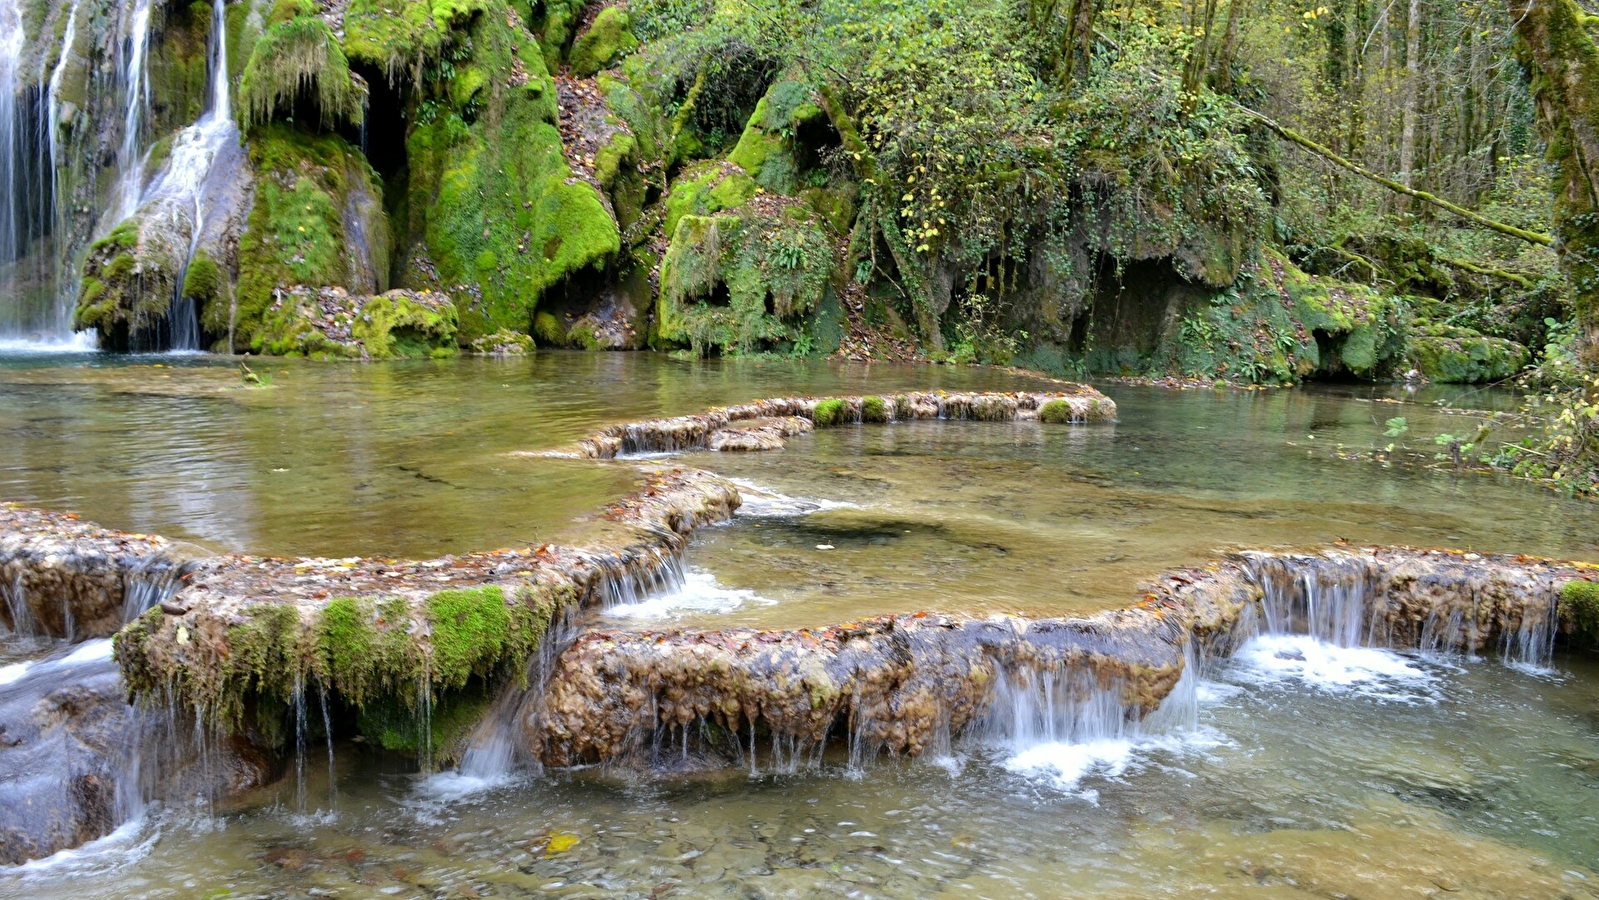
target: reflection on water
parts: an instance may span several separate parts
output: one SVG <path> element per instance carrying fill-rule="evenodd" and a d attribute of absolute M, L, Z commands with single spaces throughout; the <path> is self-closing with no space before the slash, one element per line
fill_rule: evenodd
<path fill-rule="evenodd" d="M 913 387 L 999 389 L 1028 383 L 995 372 L 929 367 L 676 361 L 656 354 L 545 353 L 530 359 L 470 359 L 357 365 L 286 360 L 252 361 L 253 369 L 272 378 L 270 389 L 246 390 L 230 361 L 207 357 L 0 356 L 0 497 L 79 512 L 108 526 L 188 540 L 216 550 L 282 555 L 430 556 L 549 540 L 573 519 L 633 487 L 632 470 L 582 461 L 510 456 L 511 451 L 558 448 L 614 421 L 680 414 L 773 394 L 864 391 Z"/>
<path fill-rule="evenodd" d="M 282 784 L 222 811 L 161 808 L 97 845 L 0 874 L 0 895 L 52 897 L 1135 897 L 1598 897 L 1599 669 L 1589 658 L 1557 659 L 1556 675 L 1533 676 L 1492 663 L 1430 660 L 1279 636 L 1260 639 L 1196 687 L 1197 721 L 1147 735 L 1022 728 L 964 741 L 940 759 L 883 760 L 853 771 L 839 746 L 814 771 L 752 777 L 744 769 L 672 781 L 592 769 L 487 785 L 453 773 L 426 780 L 357 744 L 337 746 L 336 785 L 318 748 Z M 1591 508 L 1512 481 L 1336 458 L 1386 444 L 1384 420 L 1404 414 L 1419 444 L 1463 421 L 1421 403 L 1387 404 L 1386 389 L 1345 387 L 1283 392 L 1172 392 L 1110 385 L 1122 422 L 1080 429 L 936 422 L 816 432 L 777 454 L 696 454 L 683 460 L 768 490 L 733 523 L 700 534 L 674 592 L 609 611 L 635 623 L 804 625 L 914 608 L 1065 613 L 1127 604 L 1139 579 L 1228 549 L 1349 541 L 1438 545 L 1599 559 Z M 510 454 L 559 447 L 605 424 L 786 393 L 890 392 L 902 387 L 1017 389 L 1034 385 L 1003 373 L 943 368 L 669 360 L 648 354 L 547 354 L 531 359 L 349 365 L 270 361 L 271 389 L 243 390 L 226 362 L 206 358 L 0 357 L 0 496 L 78 512 L 116 528 L 163 533 L 218 549 L 281 554 L 420 556 L 547 540 L 634 483 L 629 466 Z M 0 680 L 23 678 L 29 664 L 22 653 L 0 656 Z M 1510 402 L 1486 393 L 1473 406 Z"/>

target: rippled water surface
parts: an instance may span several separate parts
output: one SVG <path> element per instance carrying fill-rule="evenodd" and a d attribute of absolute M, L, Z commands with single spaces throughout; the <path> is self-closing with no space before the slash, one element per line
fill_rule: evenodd
<path fill-rule="evenodd" d="M 1590 657 L 1558 657 L 1554 672 L 1523 673 L 1491 661 L 1432 660 L 1282 637 L 1263 637 L 1192 685 L 1183 725 L 1157 735 L 1082 743 L 960 741 L 947 758 L 879 761 L 858 772 L 833 754 L 785 775 L 767 750 L 750 770 L 679 779 L 590 770 L 484 784 L 450 774 L 424 777 L 353 743 L 309 750 L 304 775 L 220 809 L 158 808 L 98 845 L 0 874 L 0 895 L 52 897 L 1267 897 L 1599 897 L 1599 668 Z M 1436 434 L 1470 432 L 1472 419 L 1430 405 L 1435 399 L 1481 408 L 1511 402 L 1506 396 L 1346 386 L 1275 392 L 1169 391 L 1107 384 L 1121 411 L 1119 424 L 1079 428 L 932 422 L 817 432 L 768 455 L 693 454 L 649 463 L 710 468 L 752 488 L 745 516 L 696 537 L 683 590 L 610 612 L 613 621 L 660 625 L 808 625 L 913 608 L 1062 614 L 1128 604 L 1140 579 L 1229 549 L 1350 542 L 1428 544 L 1599 560 L 1594 508 L 1509 480 L 1371 459 L 1390 418 L 1404 415 L 1411 431 L 1398 441 L 1429 452 Z M 246 391 L 227 363 L 199 358 L 0 357 L 0 497 L 76 511 L 115 528 L 169 534 L 209 549 L 281 554 L 421 556 L 553 539 L 635 482 L 637 465 L 512 455 L 559 448 L 601 425 L 772 395 L 1040 387 L 1041 383 L 991 370 L 674 360 L 648 354 L 547 354 L 531 359 L 355 365 L 257 361 L 273 387 Z"/>

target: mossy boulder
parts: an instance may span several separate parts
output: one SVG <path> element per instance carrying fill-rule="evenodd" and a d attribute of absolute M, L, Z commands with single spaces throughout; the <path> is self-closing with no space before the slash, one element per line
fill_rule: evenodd
<path fill-rule="evenodd" d="M 457 311 L 453 303 L 442 294 L 396 290 L 367 299 L 352 326 L 352 337 L 374 358 L 399 357 L 446 357 L 456 354 Z"/>
<path fill-rule="evenodd" d="M 1077 421 L 1070 404 L 1063 400 L 1058 399 L 1045 402 L 1038 408 L 1038 418 L 1041 423 L 1048 424 L 1073 424 Z"/>
<path fill-rule="evenodd" d="M 813 161 L 814 149 L 798 144 L 798 135 L 830 130 L 825 113 L 814 101 L 814 90 L 802 80 L 779 79 L 767 92 L 758 103 L 728 160 L 743 169 L 762 189 L 786 195 L 795 194 L 802 188 L 802 176 Z M 824 188 L 826 179 L 822 175 L 811 187 Z"/>
<path fill-rule="evenodd" d="M 1412 339 L 1410 353 L 1414 366 L 1431 381 L 1449 383 L 1480 383 L 1501 381 L 1516 375 L 1530 360 L 1530 352 L 1523 346 L 1507 339 L 1483 336 L 1470 329 L 1432 326 Z"/>
<path fill-rule="evenodd" d="M 469 345 L 474 354 L 493 356 L 520 356 L 535 353 L 535 343 L 533 338 L 528 334 L 506 330 L 502 330 L 477 338 Z"/>
<path fill-rule="evenodd" d="M 283 123 L 255 128 L 249 139 L 251 160 L 257 172 L 253 205 L 238 247 L 238 271 L 234 305 L 210 304 L 202 316 L 208 330 L 221 334 L 234 329 L 236 346 L 259 352 L 289 352 L 275 348 L 294 344 L 270 310 L 290 288 L 337 286 L 357 293 L 386 286 L 388 224 L 380 204 L 366 201 L 383 196 L 377 175 L 360 152 L 337 135 L 313 135 Z M 358 223 L 365 243 L 354 241 L 347 226 Z"/>
<path fill-rule="evenodd" d="M 817 427 L 834 427 L 845 423 L 848 413 L 848 408 L 844 400 L 836 398 L 830 398 L 818 402 L 814 408 L 812 414 L 813 421 Z"/>
<path fill-rule="evenodd" d="M 610 66 L 621 57 L 636 50 L 639 42 L 632 32 L 632 17 L 626 6 L 608 6 L 600 11 L 588 29 L 574 41 L 569 58 L 571 73 L 579 77 L 589 77 Z"/>
<path fill-rule="evenodd" d="M 264 33 L 253 46 L 238 87 L 239 113 L 243 127 L 269 122 L 281 115 L 292 117 L 297 103 L 304 99 L 314 103 L 322 125 L 359 124 L 363 119 L 367 94 L 366 84 L 353 74 L 337 37 L 310 0 L 277 0 Z"/>
<path fill-rule="evenodd" d="M 183 261 L 172 237 L 158 233 L 147 235 L 142 233 L 140 219 L 122 221 L 110 234 L 91 245 L 85 258 L 79 295 L 74 310 L 74 329 L 95 330 L 103 348 L 121 351 L 132 349 L 138 333 L 159 323 L 171 307 Z"/>
<path fill-rule="evenodd" d="M 377 296 L 351 295 L 339 287 L 312 289 L 297 287 L 277 292 L 276 298 L 267 310 L 254 344 L 262 353 L 320 358 L 438 358 L 456 355 L 457 310 L 446 295 L 396 289 Z"/>
<path fill-rule="evenodd" d="M 724 163 L 712 161 L 689 167 L 674 183 L 664 203 L 664 228 L 667 235 L 675 235 L 679 221 L 686 215 L 707 216 L 741 206 L 756 194 L 756 183 L 740 168 Z"/>
<path fill-rule="evenodd" d="M 1584 647 L 1599 647 L 1599 581 L 1573 580 L 1562 586 L 1558 603 L 1559 621 L 1573 643 Z"/>
<path fill-rule="evenodd" d="M 402 283 L 418 287 L 433 285 L 451 294 L 460 310 L 461 338 L 466 342 L 503 329 L 527 329 L 542 293 L 587 268 L 604 269 L 620 249 L 620 229 L 593 184 L 574 177 L 563 152 L 552 83 L 539 48 L 518 28 L 510 28 L 511 10 L 492 1 L 485 15 L 475 16 L 456 39 L 471 55 L 452 64 L 458 72 L 469 68 L 491 74 L 470 98 L 451 96 L 411 129 L 407 142 L 408 185 L 405 258 L 431 260 L 432 272 L 408 271 Z"/>
<path fill-rule="evenodd" d="M 686 215 L 679 219 L 662 263 L 656 321 L 656 343 L 671 346 L 689 345 L 696 353 L 747 353 L 776 348 L 777 344 L 811 339 L 808 319 L 821 305 L 836 274 L 835 252 L 824 226 L 807 208 L 796 205 L 750 205 L 735 215 Z"/>

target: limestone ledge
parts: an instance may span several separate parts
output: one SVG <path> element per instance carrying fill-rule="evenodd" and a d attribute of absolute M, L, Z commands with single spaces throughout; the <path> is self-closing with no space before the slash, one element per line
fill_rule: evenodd
<path fill-rule="evenodd" d="M 1083 424 L 1115 421 L 1117 413 L 1115 402 L 1087 385 L 1070 385 L 1061 391 L 1008 393 L 970 392 L 903 392 L 885 395 L 769 398 L 690 415 L 614 425 L 579 441 L 571 455 L 593 459 L 613 459 L 620 455 L 701 450 L 754 450 L 781 449 L 788 437 L 818 427 L 942 419 L 1000 422 L 1033 420 L 1053 424 Z"/>
<path fill-rule="evenodd" d="M 174 590 L 186 564 L 179 559 L 171 542 L 158 536 L 118 533 L 84 521 L 74 514 L 42 511 L 11 503 L 0 503 L 0 623 L 14 633 L 76 640 L 112 636 L 126 621 Z"/>
<path fill-rule="evenodd" d="M 694 470 L 650 473 L 640 491 L 604 509 L 608 535 L 601 546 L 513 548 L 422 561 L 312 558 L 295 560 L 241 556 L 216 557 L 192 562 L 178 593 L 132 622 L 116 636 L 116 656 L 131 691 L 168 697 L 226 728 L 255 728 L 262 709 L 289 703 L 311 682 L 320 681 L 357 709 L 370 702 L 416 701 L 419 690 L 429 703 L 475 678 L 489 679 L 511 669 L 519 670 L 561 610 L 582 608 L 603 592 L 606 582 L 633 578 L 647 583 L 683 548 L 696 527 L 729 519 L 741 501 L 731 483 Z"/>
<path fill-rule="evenodd" d="M 983 721 L 1000 681 L 1058 684 L 1056 702 L 1073 702 L 1070 692 L 1106 691 L 1134 721 L 1154 711 L 1178 683 L 1186 667 L 1224 656 L 1263 627 L 1397 649 L 1476 653 L 1497 651 L 1513 661 L 1545 662 L 1558 628 L 1571 630 L 1570 616 L 1557 608 L 1565 585 L 1599 582 L 1599 568 L 1586 564 L 1440 550 L 1336 548 L 1309 553 L 1243 552 L 1203 568 L 1169 572 L 1150 585 L 1132 607 L 1069 620 L 1002 617 L 977 620 L 925 613 L 891 616 L 815 630 L 597 630 L 583 635 L 557 659 L 544 695 L 528 697 L 520 713 L 523 743 L 531 755 L 554 767 L 630 758 L 648 764 L 652 744 L 668 733 L 673 754 L 693 743 L 696 760 L 733 764 L 757 732 L 806 747 L 842 739 L 867 752 L 916 755 Z"/>

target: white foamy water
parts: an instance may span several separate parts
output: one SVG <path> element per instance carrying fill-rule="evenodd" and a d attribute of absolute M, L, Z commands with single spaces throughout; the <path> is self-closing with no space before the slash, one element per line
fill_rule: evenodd
<path fill-rule="evenodd" d="M 81 643 L 70 652 L 60 656 L 18 662 L 0 667 L 0 687 L 20 681 L 31 673 L 45 673 L 96 662 L 109 661 L 112 656 L 112 641 L 108 639 L 96 639 Z"/>
<path fill-rule="evenodd" d="M 858 508 L 858 504 L 842 501 L 796 498 L 740 478 L 727 479 L 740 489 L 741 504 L 736 514 L 740 516 L 757 517 L 790 517 L 806 515 L 820 511 L 841 508 Z"/>
<path fill-rule="evenodd" d="M 97 350 L 97 337 L 92 331 L 74 333 L 69 337 L 59 339 L 42 337 L 38 340 L 14 338 L 0 338 L 0 353 L 85 353 Z"/>
<path fill-rule="evenodd" d="M 60 851 L 50 856 L 29 861 L 8 870 L 41 879 L 55 880 L 89 876 L 100 876 L 126 868 L 148 856 L 160 838 L 160 831 L 142 816 L 124 823 L 108 835 L 86 843 L 78 847 Z"/>
<path fill-rule="evenodd" d="M 685 612 L 727 613 L 749 602 L 768 603 L 775 602 L 761 597 L 751 590 L 731 589 L 720 586 L 710 572 L 696 569 L 689 569 L 684 572 L 681 586 L 669 592 L 628 603 L 620 603 L 606 608 L 605 616 L 616 618 L 643 619 L 661 619 Z"/>
<path fill-rule="evenodd" d="M 0 687 L 20 680 L 33 664 L 30 660 L 0 667 Z"/>
<path fill-rule="evenodd" d="M 1092 774 L 1115 777 L 1124 773 L 1133 758 L 1135 747 L 1133 741 L 1122 739 L 1105 739 L 1079 743 L 1052 742 L 1034 745 L 1018 752 L 1003 763 L 1005 770 L 1030 776 L 1041 776 L 1061 790 L 1074 790 L 1084 778 Z"/>
<path fill-rule="evenodd" d="M 1234 680 L 1249 683 L 1292 683 L 1320 690 L 1401 702 L 1436 702 L 1437 677 L 1416 662 L 1390 650 L 1365 647 L 1339 647 L 1306 635 L 1261 635 L 1249 641 L 1234 656 L 1228 672 Z"/>

